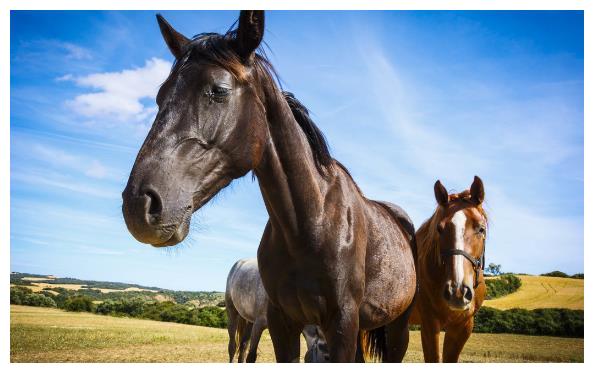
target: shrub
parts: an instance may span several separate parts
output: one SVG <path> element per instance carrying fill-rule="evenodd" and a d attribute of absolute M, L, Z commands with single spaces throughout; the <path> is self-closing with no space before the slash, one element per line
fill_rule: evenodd
<path fill-rule="evenodd" d="M 500 310 L 488 307 L 482 307 L 475 316 L 474 332 L 481 333 L 504 333 L 534 335 L 542 335 L 583 338 L 584 334 L 584 314 L 583 310 L 574 310 L 554 308 L 530 310 L 520 309 Z"/>
<path fill-rule="evenodd" d="M 228 322 L 227 317 L 226 311 L 224 309 L 217 307 L 210 306 L 202 308 L 196 310 L 196 325 L 220 328 L 226 328 Z"/>
<path fill-rule="evenodd" d="M 57 306 L 53 299 L 45 295 L 36 293 L 32 293 L 25 296 L 22 304 L 31 306 L 40 307 L 49 307 L 56 308 Z"/>
<path fill-rule="evenodd" d="M 32 293 L 32 290 L 28 288 L 20 286 L 14 286 L 10 288 L 10 303 L 13 304 L 19 305 L 23 304 L 23 300 L 27 295 Z"/>
<path fill-rule="evenodd" d="M 57 307 L 56 303 L 51 297 L 46 294 L 32 292 L 32 290 L 28 288 L 19 286 L 15 286 L 10 289 L 10 304 L 24 305 L 38 307 Z"/>
<path fill-rule="evenodd" d="M 507 295 L 516 291 L 520 288 L 521 284 L 521 279 L 514 275 L 510 274 L 506 274 L 494 279 L 486 279 L 485 282 L 487 288 L 486 299 L 493 299 Z"/>
<path fill-rule="evenodd" d="M 64 307 L 67 311 L 78 312 L 92 312 L 96 309 L 92 299 L 88 297 L 84 296 L 75 296 L 73 297 L 69 297 L 64 303 Z"/>

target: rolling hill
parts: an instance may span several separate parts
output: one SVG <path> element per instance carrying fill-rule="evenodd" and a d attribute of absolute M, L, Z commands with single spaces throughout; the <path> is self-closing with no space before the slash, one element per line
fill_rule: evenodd
<path fill-rule="evenodd" d="M 46 291 L 56 295 L 59 289 L 65 289 L 69 291 L 74 292 L 78 295 L 85 295 L 90 297 L 97 301 L 103 301 L 107 299 L 116 299 L 138 297 L 160 301 L 173 301 L 180 304 L 190 304 L 197 307 L 212 306 L 221 305 L 224 301 L 224 293 L 215 291 L 179 291 L 119 282 L 100 281 L 90 280 L 83 280 L 67 277 L 62 278 L 50 275 L 44 275 L 12 272 L 10 278 L 11 286 L 21 286 L 29 288 L 34 292 L 39 292 Z"/>
<path fill-rule="evenodd" d="M 584 309 L 584 279 L 579 279 L 565 278 L 542 276 L 518 275 L 522 281 L 522 285 L 516 292 L 500 298 L 485 301 L 483 305 L 499 309 L 523 308 L 531 310 L 538 308 L 555 308 Z"/>

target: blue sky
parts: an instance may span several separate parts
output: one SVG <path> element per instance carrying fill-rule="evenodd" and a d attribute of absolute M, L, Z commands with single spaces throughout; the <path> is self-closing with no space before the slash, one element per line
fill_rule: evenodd
<path fill-rule="evenodd" d="M 404 207 L 418 227 L 435 209 L 432 185 L 438 177 L 449 191 L 468 189 L 475 173 L 484 180 L 487 210 L 491 216 L 486 261 L 502 264 L 503 270 L 536 274 L 557 269 L 570 273 L 583 272 L 584 139 L 583 122 L 583 13 L 534 11 L 420 12 L 306 12 L 268 11 L 265 39 L 270 48 L 269 57 L 282 79 L 283 86 L 305 103 L 328 139 L 334 157 L 345 163 L 368 198 L 392 201 Z M 121 215 L 121 194 L 137 152 L 155 116 L 155 92 L 168 73 L 172 59 L 160 36 L 153 11 L 117 12 L 12 11 L 11 22 L 11 270 L 91 279 L 121 281 L 185 290 L 224 290 L 226 275 L 236 259 L 254 257 L 267 216 L 257 184 L 249 176 L 235 182 L 207 206 L 195 214 L 189 239 L 175 248 L 157 249 L 137 243 L 127 231 Z M 164 16 L 187 37 L 205 31 L 225 32 L 238 16 L 237 12 L 164 11 Z"/>

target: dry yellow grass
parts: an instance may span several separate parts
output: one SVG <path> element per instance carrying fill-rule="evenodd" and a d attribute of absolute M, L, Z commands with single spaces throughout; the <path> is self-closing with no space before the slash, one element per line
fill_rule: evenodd
<path fill-rule="evenodd" d="M 31 282 L 31 285 L 19 285 L 11 284 L 11 286 L 21 286 L 26 287 L 30 289 L 35 292 L 41 292 L 45 288 L 63 288 L 71 290 L 78 290 L 82 289 L 84 285 L 78 284 L 59 284 L 40 282 Z M 119 292 L 126 291 L 124 292 L 139 291 L 146 291 L 155 293 L 159 292 L 156 290 L 144 289 L 136 287 L 130 287 L 125 289 L 118 289 L 96 288 L 88 288 L 88 289 L 101 291 L 102 293 Z M 41 278 L 27 277 L 23 280 L 33 281 L 46 280 L 55 280 L 50 278 Z"/>
<path fill-rule="evenodd" d="M 22 280 L 27 281 L 37 281 L 35 282 L 44 281 L 51 281 L 55 280 L 55 278 L 49 277 L 23 277 Z"/>
<path fill-rule="evenodd" d="M 55 284 L 51 283 L 35 282 L 31 282 L 31 285 L 35 288 L 31 290 L 38 292 L 41 291 L 45 288 L 63 288 L 71 290 L 80 290 L 83 286 L 79 284 Z"/>
<path fill-rule="evenodd" d="M 494 307 L 499 309 L 522 308 L 528 309 L 545 308 L 557 308 L 584 309 L 584 280 L 542 276 L 527 276 L 521 275 L 522 285 L 518 291 L 506 296 L 497 299 L 485 301 L 484 306 Z"/>
<path fill-rule="evenodd" d="M 11 306 L 11 344 L 10 357 L 12 362 L 227 362 L 227 330 L 144 320 L 108 317 L 85 313 L 71 313 L 54 309 L 19 306 Z M 463 362 L 527 362 L 574 361 L 583 362 L 583 339 L 523 336 L 499 334 L 473 334 L 460 357 Z M 419 332 L 412 332 L 409 349 L 405 358 L 405 362 L 422 362 L 422 354 Z M 269 334 L 265 331 L 259 347 L 259 362 L 274 362 L 274 355 Z M 306 346 L 302 339 L 302 356 Z"/>
<path fill-rule="evenodd" d="M 103 293 L 118 292 L 122 292 L 122 291 L 126 292 L 135 291 L 144 291 L 156 293 L 159 292 L 156 290 L 144 289 L 136 287 L 128 287 L 130 288 L 122 289 L 115 289 L 95 288 L 90 288 L 88 289 L 98 290 L 102 292 Z"/>

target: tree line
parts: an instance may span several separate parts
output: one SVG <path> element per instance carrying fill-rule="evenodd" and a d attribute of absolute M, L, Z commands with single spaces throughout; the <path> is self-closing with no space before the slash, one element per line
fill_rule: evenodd
<path fill-rule="evenodd" d="M 53 294 L 48 292 L 34 293 L 28 288 L 17 286 L 13 286 L 10 293 L 11 304 L 18 304 L 45 307 L 56 307 L 73 312 L 89 312 L 97 314 L 121 317 L 129 317 L 220 328 L 226 328 L 227 324 L 226 312 L 223 307 L 208 306 L 199 308 L 186 304 L 180 304 L 170 301 L 160 302 L 139 297 L 124 298 L 107 300 L 97 304 L 93 299 L 85 295 L 67 295 L 63 293 Z M 584 310 L 554 309 L 544 309 L 528 310 L 522 309 L 500 310 L 488 307 L 482 307 L 475 317 L 474 333 L 501 333 L 556 336 L 583 338 L 584 334 Z"/>
<path fill-rule="evenodd" d="M 220 328 L 227 328 L 227 317 L 224 308 L 214 306 L 196 307 L 190 304 L 180 304 L 170 301 L 159 302 L 153 299 L 148 299 L 141 297 L 135 297 L 111 299 L 96 303 L 94 299 L 86 295 L 70 294 L 66 292 L 60 292 L 56 294 L 46 291 L 35 293 L 30 289 L 22 286 L 12 286 L 10 292 L 10 298 L 11 304 L 58 308 L 73 312 L 89 312 L 104 315 L 139 318 L 161 321 Z"/>

